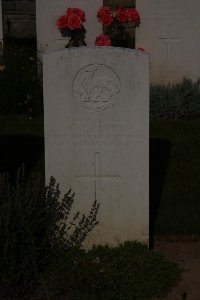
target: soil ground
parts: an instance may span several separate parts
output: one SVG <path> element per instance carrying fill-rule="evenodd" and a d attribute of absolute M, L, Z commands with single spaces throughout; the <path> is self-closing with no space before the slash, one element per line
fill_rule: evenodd
<path fill-rule="evenodd" d="M 164 300 L 200 300 L 200 238 L 184 237 L 157 237 L 155 241 L 154 248 L 157 251 L 159 251 L 163 254 L 170 260 L 176 262 L 185 270 L 182 274 L 182 279 L 179 283 L 177 287 L 174 287 L 166 297 L 162 298 Z"/>

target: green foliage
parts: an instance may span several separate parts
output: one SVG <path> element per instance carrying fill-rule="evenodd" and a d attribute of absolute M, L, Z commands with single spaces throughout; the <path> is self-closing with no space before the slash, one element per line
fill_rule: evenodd
<path fill-rule="evenodd" d="M 83 242 L 88 234 L 98 223 L 96 219 L 99 207 L 96 200 L 94 202 L 88 216 L 80 215 L 80 212 L 75 213 L 72 219 L 69 219 L 70 214 L 74 200 L 74 192 L 71 196 L 71 189 L 60 199 L 60 195 L 59 184 L 56 184 L 55 178 L 51 177 L 49 185 L 46 189 L 45 198 L 45 204 L 46 216 L 49 221 L 47 237 L 47 240 L 50 241 L 50 246 L 56 247 L 56 249 L 62 249 L 64 244 L 65 248 L 74 247 L 81 247 Z"/>
<path fill-rule="evenodd" d="M 200 79 L 194 82 L 190 79 L 184 78 L 181 82 L 172 84 L 164 85 L 155 85 L 151 86 L 150 91 L 150 113 L 151 119 L 175 119 L 179 118 L 190 119 L 195 119 L 200 118 Z"/>
<path fill-rule="evenodd" d="M 96 219 L 99 206 L 95 201 L 88 215 L 89 216 L 82 215 L 78 212 L 72 217 L 69 216 L 74 202 L 74 195 L 70 190 L 60 198 L 60 193 L 59 186 L 52 176 L 49 185 L 45 188 L 41 178 L 33 174 L 26 181 L 26 176 L 23 167 L 18 172 L 15 184 L 11 185 L 7 174 L 0 175 L 0 271 L 0 279 L 1 287 L 7 287 L 28 282 L 37 278 L 40 273 L 47 265 L 64 251 L 67 251 L 71 246 L 80 247 L 88 232 L 97 224 Z"/>
<path fill-rule="evenodd" d="M 136 242 L 127 242 L 117 247 L 113 248 L 98 246 L 86 252 L 80 247 L 87 234 L 97 224 L 96 219 L 99 206 L 95 201 L 87 217 L 76 213 L 72 216 L 72 209 L 74 201 L 74 194 L 69 191 L 61 198 L 59 187 L 54 178 L 51 178 L 49 185 L 44 189 L 44 183 L 39 176 L 33 174 L 27 179 L 23 168 L 18 171 L 15 184 L 11 185 L 7 174 L 0 175 L 0 245 L 0 296 L 10 299 L 11 295 L 15 294 L 20 300 L 25 293 L 26 299 L 57 299 L 65 295 L 71 299 L 131 299 L 139 300 L 164 295 L 180 278 L 181 271 L 177 265 L 166 260 L 162 255 L 149 250 L 146 246 Z"/>
<path fill-rule="evenodd" d="M 42 85 L 40 80 L 38 77 L 38 66 L 36 45 L 36 41 L 30 41 L 9 40 L 4 43 L 4 48 L 2 53 L 0 53 L 0 64 L 4 69 L 0 70 L 0 89 L 1 93 L 0 112 L 2 114 L 24 114 L 30 117 L 38 116 L 43 113 Z"/>
<path fill-rule="evenodd" d="M 163 296 L 168 292 L 169 288 L 176 284 L 180 278 L 181 270 L 177 265 L 166 260 L 161 254 L 151 251 L 143 244 L 136 242 L 127 242 L 111 249 L 107 246 L 98 246 L 87 252 L 80 250 L 73 250 L 51 265 L 47 272 L 43 274 L 41 281 L 48 294 L 52 296 L 64 294 L 71 294 L 71 299 L 129 299 L 140 300 L 155 297 Z"/>

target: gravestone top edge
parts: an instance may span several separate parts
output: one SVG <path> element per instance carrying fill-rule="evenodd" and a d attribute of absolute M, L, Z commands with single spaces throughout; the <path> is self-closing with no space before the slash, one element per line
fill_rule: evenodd
<path fill-rule="evenodd" d="M 56 50 L 51 50 L 44 53 L 43 54 L 43 58 L 47 57 L 50 55 L 56 55 L 63 54 L 71 52 L 77 53 L 78 52 L 87 52 L 93 50 L 94 52 L 94 50 L 100 53 L 103 52 L 115 52 L 131 54 L 135 53 L 138 56 L 144 57 L 148 57 L 149 59 L 149 54 L 145 52 L 139 50 L 128 48 L 119 47 L 105 46 L 86 46 L 82 47 L 67 48 Z"/>

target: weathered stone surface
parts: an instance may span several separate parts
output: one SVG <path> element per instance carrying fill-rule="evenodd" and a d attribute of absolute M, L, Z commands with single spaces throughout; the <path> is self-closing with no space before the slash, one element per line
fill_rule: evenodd
<path fill-rule="evenodd" d="M 95 199 L 100 203 L 100 209 L 98 217 L 100 223 L 88 236 L 85 247 L 95 244 L 104 244 L 115 245 L 127 240 L 137 240 L 148 242 L 149 212 L 149 177 L 148 173 L 149 155 L 149 60 L 148 55 L 138 51 L 129 49 L 106 47 L 80 47 L 82 48 L 60 50 L 44 55 L 44 91 L 46 178 L 47 184 L 51 175 L 57 179 L 63 192 L 70 188 L 75 192 L 76 209 L 82 212 L 87 212 Z"/>
<path fill-rule="evenodd" d="M 66 9 L 69 7 L 76 7 L 80 8 L 84 10 L 86 15 L 86 21 L 83 26 L 87 29 L 86 38 L 87 45 L 94 45 L 96 36 L 102 32 L 101 28 L 101 24 L 97 20 L 96 14 L 98 10 L 102 5 L 102 0 L 65 0 L 56 1 L 54 0 L 36 0 L 37 29 L 37 40 L 38 48 L 39 52 L 44 52 L 48 50 L 54 50 L 63 49 L 67 43 L 66 42 L 66 38 L 62 38 L 60 31 L 56 27 L 56 21 L 60 16 L 65 14 Z"/>
<path fill-rule="evenodd" d="M 155 0 L 137 0 L 136 4 L 141 16 L 141 25 L 136 34 L 136 47 L 143 47 L 150 55 L 150 78 L 151 82 L 162 83 L 166 83 L 170 81 L 176 81 L 180 80 L 185 76 L 195 79 L 199 78 L 200 70 L 200 44 L 199 40 L 200 32 L 200 17 L 199 19 L 200 4 L 199 0 L 175 0 L 168 0 L 170 1 L 162 0 L 159 1 Z"/>

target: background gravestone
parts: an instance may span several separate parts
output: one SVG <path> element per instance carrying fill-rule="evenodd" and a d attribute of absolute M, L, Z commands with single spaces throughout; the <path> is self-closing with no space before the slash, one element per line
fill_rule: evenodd
<path fill-rule="evenodd" d="M 2 9 L 1 0 L 0 1 L 0 49 L 1 49 L 3 41 L 3 30 L 2 15 Z"/>
<path fill-rule="evenodd" d="M 87 31 L 86 34 L 86 39 L 87 45 L 94 45 L 96 37 L 97 36 L 102 33 L 101 25 L 98 21 L 96 15 L 98 10 L 102 5 L 102 0 L 61 0 L 57 1 L 53 0 L 36 0 L 36 12 L 37 32 L 37 36 L 38 52 L 44 52 L 47 50 L 52 50 L 63 49 L 66 44 L 66 38 L 62 38 L 60 31 L 56 27 L 56 21 L 60 16 L 65 14 L 66 9 L 69 7 L 76 7 L 80 8 L 84 10 L 86 15 L 86 20 L 83 24 Z"/>
<path fill-rule="evenodd" d="M 199 0 L 188 0 L 184 1 L 180 0 L 168 0 L 170 1 L 162 0 L 159 1 L 155 0 L 137 0 L 136 4 L 141 16 L 141 26 L 137 29 L 136 36 L 136 48 L 143 47 L 150 55 L 150 76 L 151 82 L 162 83 L 166 83 L 170 81 L 176 81 L 181 80 L 185 76 L 195 80 L 199 77 L 200 71 L 200 42 L 199 38 L 200 34 L 200 17 L 199 19 L 200 4 Z"/>
<path fill-rule="evenodd" d="M 46 178 L 47 184 L 51 175 L 57 179 L 61 186 L 62 191 L 72 188 L 76 195 L 76 207 L 81 211 L 87 212 L 95 199 L 100 203 L 99 219 L 100 223 L 88 237 L 85 245 L 100 244 L 106 244 L 115 245 L 126 240 L 132 240 L 136 239 L 147 242 L 149 229 L 149 192 L 148 188 L 149 180 L 148 172 L 149 160 L 149 128 L 149 62 L 148 55 L 135 50 L 110 47 L 82 47 L 75 49 L 66 49 L 44 55 L 44 90 Z"/>

